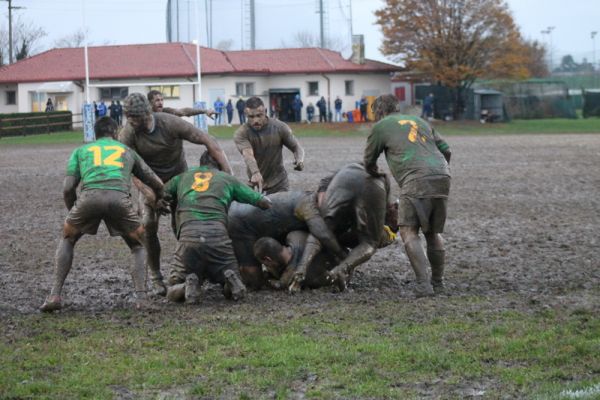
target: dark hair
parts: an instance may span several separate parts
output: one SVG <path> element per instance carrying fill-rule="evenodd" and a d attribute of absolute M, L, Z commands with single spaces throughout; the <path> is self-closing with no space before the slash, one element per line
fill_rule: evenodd
<path fill-rule="evenodd" d="M 152 102 L 155 96 L 156 97 L 158 95 L 162 96 L 162 93 L 160 91 L 156 90 L 150 90 L 152 91 L 148 92 L 147 97 L 150 102 Z"/>
<path fill-rule="evenodd" d="M 118 127 L 117 123 L 111 118 L 106 116 L 100 118 L 95 122 L 94 129 L 95 134 L 96 138 L 107 137 L 115 137 Z"/>
<path fill-rule="evenodd" d="M 376 119 L 380 119 L 392 113 L 400 111 L 400 104 L 398 100 L 394 95 L 390 94 L 385 94 L 387 95 L 382 95 L 376 98 L 371 107 Z"/>
<path fill-rule="evenodd" d="M 209 150 L 205 150 L 201 156 L 199 161 L 199 165 L 202 166 L 206 166 L 220 170 L 221 170 L 221 167 L 219 163 L 212 157 L 208 151 Z"/>
<path fill-rule="evenodd" d="M 251 97 L 250 97 L 245 103 L 246 108 L 255 109 L 261 106 L 264 106 L 264 104 L 262 100 L 258 97 L 255 96 Z"/>
<path fill-rule="evenodd" d="M 274 259 L 278 257 L 279 253 L 281 253 L 283 246 L 276 240 L 270 237 L 261 237 L 254 243 L 253 250 L 254 255 L 259 261 L 267 257 Z"/>

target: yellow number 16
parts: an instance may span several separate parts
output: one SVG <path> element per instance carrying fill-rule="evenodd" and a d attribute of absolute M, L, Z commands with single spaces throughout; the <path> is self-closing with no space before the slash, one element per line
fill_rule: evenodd
<path fill-rule="evenodd" d="M 91 146 L 87 150 L 93 152 L 94 158 L 94 166 L 113 166 L 123 168 L 123 164 L 120 160 L 121 155 L 125 152 L 125 148 L 118 146 Z M 102 159 L 102 151 L 111 152 Z"/>

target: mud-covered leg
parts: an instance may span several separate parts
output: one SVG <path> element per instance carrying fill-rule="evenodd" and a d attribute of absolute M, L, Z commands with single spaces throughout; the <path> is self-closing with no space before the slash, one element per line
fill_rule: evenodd
<path fill-rule="evenodd" d="M 135 304 L 138 309 L 143 308 L 147 303 L 146 271 L 144 263 L 146 257 L 146 253 L 141 241 L 143 234 L 143 227 L 141 227 L 137 230 L 131 233 L 127 236 L 122 237 L 130 249 L 133 257 L 133 263 L 130 264 L 130 272 L 134 286 L 135 292 L 136 302 Z"/>
<path fill-rule="evenodd" d="M 223 272 L 224 278 L 223 293 L 226 298 L 236 301 L 240 300 L 244 298 L 247 290 L 237 270 L 231 269 L 227 269 Z"/>
<path fill-rule="evenodd" d="M 405 250 L 415 273 L 417 283 L 416 290 L 416 296 L 419 297 L 433 296 L 434 292 L 429 279 L 428 269 L 427 267 L 429 263 L 418 234 L 418 228 L 404 226 L 400 228 L 400 233 L 405 246 Z"/>
<path fill-rule="evenodd" d="M 72 266 L 75 243 L 80 239 L 83 234 L 77 231 L 72 225 L 65 223 L 63 227 L 63 237 L 59 243 L 55 257 L 54 283 L 50 294 L 39 309 L 44 312 L 51 312 L 62 308 L 61 295 L 62 289 L 67 276 Z"/>
<path fill-rule="evenodd" d="M 370 259 L 376 250 L 376 246 L 363 239 L 357 246 L 353 248 L 345 259 L 329 273 L 330 278 L 333 283 L 336 284 L 340 291 L 345 290 L 348 282 L 355 268 L 359 265 Z"/>
<path fill-rule="evenodd" d="M 161 245 L 158 238 L 159 214 L 148 205 L 144 203 L 144 212 L 143 223 L 145 230 L 143 241 L 146 248 L 147 256 L 146 260 L 152 285 L 153 294 L 162 296 L 166 295 L 166 288 L 163 281 L 163 277 L 160 268 Z"/>
<path fill-rule="evenodd" d="M 445 253 L 443 240 L 440 234 L 436 233 L 425 234 L 427 242 L 427 257 L 431 266 L 431 283 L 436 294 L 440 294 L 444 292 L 444 282 L 443 278 L 445 262 Z"/>

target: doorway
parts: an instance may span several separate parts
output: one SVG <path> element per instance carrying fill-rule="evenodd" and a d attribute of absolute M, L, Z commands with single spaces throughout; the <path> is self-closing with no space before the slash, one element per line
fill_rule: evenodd
<path fill-rule="evenodd" d="M 295 122 L 294 113 L 292 107 L 292 103 L 296 95 L 300 94 L 299 89 L 271 89 L 269 92 L 269 116 L 273 117 L 285 122 Z"/>

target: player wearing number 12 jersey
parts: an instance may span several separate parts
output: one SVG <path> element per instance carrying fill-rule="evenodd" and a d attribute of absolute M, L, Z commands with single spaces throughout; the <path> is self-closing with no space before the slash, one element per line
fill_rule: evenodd
<path fill-rule="evenodd" d="M 96 123 L 94 127 L 97 140 L 74 150 L 69 160 L 63 188 L 64 201 L 69 211 L 63 227 L 63 236 L 56 253 L 56 265 L 53 288 L 50 295 L 41 307 L 41 311 L 50 312 L 61 308 L 61 293 L 64 282 L 72 266 L 74 247 L 83 234 L 96 234 L 100 222 L 104 220 L 111 236 L 121 235 L 131 250 L 134 257 L 134 262 L 131 272 L 138 300 L 145 300 L 145 269 L 144 265 L 145 251 L 142 245 L 142 237 L 144 230 L 135 211 L 129 194 L 132 173 L 153 190 L 158 200 L 162 197 L 163 184 L 160 179 L 133 150 L 116 140 L 117 123 L 109 117 L 102 117 Z M 81 181 L 81 193 L 78 199 L 76 189 Z"/>
<path fill-rule="evenodd" d="M 229 205 L 234 201 L 250 204 L 265 209 L 270 208 L 271 203 L 268 198 L 254 191 L 233 176 L 219 170 L 218 163 L 205 151 L 200 160 L 200 165 L 174 177 L 165 186 L 165 195 L 171 198 L 171 210 L 175 214 L 178 243 L 169 280 L 170 286 L 167 293 L 168 300 L 195 302 L 197 289 L 192 286 L 206 279 L 213 283 L 222 284 L 225 296 L 236 300 L 244 296 L 246 289 L 239 277 L 239 271 L 232 244 L 227 232 L 227 216 Z"/>

